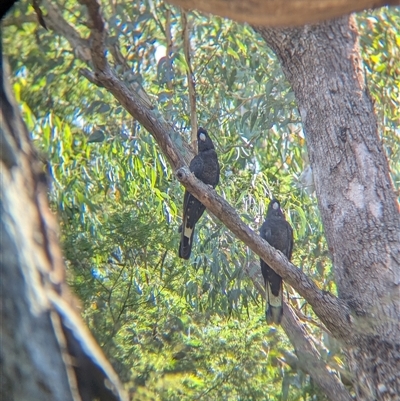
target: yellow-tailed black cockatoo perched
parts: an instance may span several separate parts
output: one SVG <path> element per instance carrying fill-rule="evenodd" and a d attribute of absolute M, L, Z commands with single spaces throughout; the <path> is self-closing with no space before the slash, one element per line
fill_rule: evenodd
<path fill-rule="evenodd" d="M 220 169 L 215 149 L 213 143 L 206 130 L 200 127 L 197 134 L 198 149 L 198 153 L 192 160 L 189 167 L 190 171 L 201 181 L 215 188 L 219 181 Z M 185 190 L 183 206 L 183 219 L 181 229 L 181 240 L 179 250 L 179 256 L 184 259 L 189 259 L 191 252 L 195 225 L 206 209 L 203 204 L 186 190 Z"/>
<path fill-rule="evenodd" d="M 272 199 L 268 207 L 266 218 L 260 229 L 260 236 L 267 241 L 270 245 L 283 253 L 290 261 L 292 253 L 293 243 L 293 231 L 291 226 L 285 219 L 284 215 L 281 209 L 279 201 Z M 261 271 L 265 281 L 266 301 L 266 307 L 265 311 L 267 324 L 280 324 L 283 312 L 283 293 L 282 278 L 269 266 L 260 258 Z"/>

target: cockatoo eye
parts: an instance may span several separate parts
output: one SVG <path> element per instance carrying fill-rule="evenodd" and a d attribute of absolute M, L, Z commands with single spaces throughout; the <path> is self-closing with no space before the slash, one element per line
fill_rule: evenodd
<path fill-rule="evenodd" d="M 201 141 L 205 141 L 206 139 L 206 135 L 204 133 L 200 133 L 199 137 Z"/>

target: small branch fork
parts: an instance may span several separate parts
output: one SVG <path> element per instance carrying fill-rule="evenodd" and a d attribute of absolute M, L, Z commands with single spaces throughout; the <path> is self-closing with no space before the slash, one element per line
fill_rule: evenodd
<path fill-rule="evenodd" d="M 148 107 L 137 93 L 129 89 L 115 74 L 107 61 L 105 43 L 106 35 L 105 24 L 100 12 L 98 0 L 79 0 L 87 7 L 90 19 L 91 35 L 89 40 L 91 47 L 84 39 L 78 39 L 73 28 L 65 30 L 66 22 L 59 14 L 49 12 L 45 19 L 48 26 L 68 39 L 73 48 L 77 43 L 85 48 L 76 55 L 93 67 L 93 71 L 89 69 L 82 69 L 81 73 L 91 82 L 107 89 L 134 118 L 154 137 L 182 185 L 194 195 L 240 239 L 271 266 L 290 285 L 307 300 L 321 320 L 336 338 L 348 344 L 355 343 L 357 330 L 346 304 L 331 294 L 323 291 L 298 268 L 288 261 L 284 255 L 272 247 L 247 226 L 232 207 L 210 187 L 195 178 L 186 166 L 186 162 L 173 140 L 178 135 L 157 110 Z M 282 325 L 298 353 L 299 361 L 304 363 L 305 371 L 312 363 L 315 369 L 308 369 L 311 375 L 333 400 L 351 400 L 350 395 L 338 378 L 327 370 L 323 361 L 289 306 L 285 305 Z M 87 60 L 87 51 L 90 51 L 91 60 Z M 42 0 L 47 7 L 49 0 Z M 190 154 L 190 146 L 186 148 Z M 79 55 L 84 54 L 85 58 Z"/>

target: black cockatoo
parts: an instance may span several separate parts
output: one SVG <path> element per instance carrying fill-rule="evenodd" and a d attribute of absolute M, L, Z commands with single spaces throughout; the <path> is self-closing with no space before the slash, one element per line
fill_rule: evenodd
<path fill-rule="evenodd" d="M 260 229 L 260 236 L 268 242 L 272 246 L 282 252 L 290 261 L 292 253 L 293 243 L 293 231 L 291 226 L 285 219 L 284 215 L 280 207 L 279 201 L 272 199 L 268 207 L 266 218 Z M 265 281 L 266 301 L 266 307 L 265 311 L 267 324 L 280 324 L 283 312 L 283 293 L 282 278 L 260 258 L 261 271 Z"/>
<path fill-rule="evenodd" d="M 209 185 L 215 188 L 219 181 L 220 169 L 215 149 L 213 143 L 206 130 L 200 127 L 197 134 L 198 149 L 198 153 L 192 160 L 189 167 L 190 171 L 200 180 Z M 179 256 L 184 259 L 189 259 L 191 252 L 194 231 L 195 225 L 206 209 L 203 204 L 186 190 L 184 195 L 183 212 L 183 220 L 181 228 L 181 240 L 179 250 Z"/>

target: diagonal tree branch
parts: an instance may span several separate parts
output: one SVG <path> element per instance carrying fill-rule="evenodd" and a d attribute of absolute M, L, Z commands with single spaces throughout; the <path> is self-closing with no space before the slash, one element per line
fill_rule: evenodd
<path fill-rule="evenodd" d="M 337 376 L 326 368 L 326 362 L 322 359 L 320 354 L 309 337 L 305 329 L 291 308 L 285 302 L 283 306 L 284 309 L 282 322 L 282 326 L 295 349 L 299 364 L 302 370 L 309 374 L 318 385 L 325 390 L 326 394 L 332 396 L 336 400 L 352 400 L 351 396 Z"/>
<path fill-rule="evenodd" d="M 90 67 L 96 66 L 92 71 L 87 68 L 80 69 L 80 73 L 91 82 L 100 87 L 106 87 L 103 82 L 108 82 L 107 89 L 115 83 L 118 87 L 117 92 L 124 91 L 124 101 L 119 100 L 123 106 L 150 132 L 164 132 L 169 134 L 172 140 L 167 141 L 162 149 L 164 154 L 166 155 L 171 165 L 179 167 L 189 163 L 194 154 L 192 149 L 160 114 L 156 110 L 150 112 L 153 108 L 147 94 L 142 88 L 138 91 L 134 87 L 128 88 L 123 81 L 116 78 L 115 74 L 110 67 L 105 56 L 105 44 L 104 21 L 100 18 L 95 19 L 97 26 L 92 22 L 92 33 L 90 40 L 81 38 L 75 29 L 64 19 L 59 11 L 52 3 L 47 0 L 42 0 L 43 7 L 47 9 L 47 14 L 44 18 L 47 27 L 67 39 L 71 46 L 74 50 L 77 58 L 84 62 Z M 96 52 L 93 52 L 95 59 L 92 59 L 91 47 L 92 39 L 96 44 Z M 96 13 L 96 5 L 89 1 L 91 12 Z M 174 152 L 177 146 L 182 154 Z M 128 110 L 128 105 L 131 105 L 131 111 Z M 134 116 L 142 116 L 139 118 Z"/>
<path fill-rule="evenodd" d="M 344 381 L 339 379 L 339 377 L 327 368 L 327 364 L 322 358 L 304 326 L 296 315 L 296 310 L 284 301 L 284 311 L 281 325 L 293 346 L 297 357 L 283 350 L 280 350 L 284 355 L 286 359 L 291 359 L 286 361 L 293 369 L 300 369 L 311 376 L 316 383 L 335 401 L 340 400 L 351 400 L 352 398 L 344 385 Z M 265 296 L 264 286 L 262 283 L 261 273 L 258 271 L 255 275 L 251 267 L 247 266 L 245 270 L 249 276 L 258 292 Z M 347 380 L 347 385 L 351 385 L 351 381 Z M 346 375 L 346 379 L 348 379 L 348 375 Z"/>
<path fill-rule="evenodd" d="M 197 138 L 197 122 L 196 99 L 196 92 L 194 76 L 193 71 L 191 64 L 191 60 L 190 53 L 191 50 L 190 45 L 189 26 L 188 21 L 188 14 L 185 10 L 181 9 L 182 31 L 183 43 L 185 59 L 187 64 L 186 69 L 188 86 L 189 98 L 190 109 L 191 131 L 191 144 L 196 150 L 197 146 L 195 145 Z"/>
<path fill-rule="evenodd" d="M 47 12 L 47 14 L 44 18 L 47 27 L 50 29 L 55 31 L 67 39 L 71 45 L 74 50 L 77 57 L 86 63 L 90 63 L 91 59 L 90 44 L 88 40 L 81 38 L 79 34 L 74 27 L 69 24 L 63 17 L 60 11 L 54 4 L 54 3 L 47 0 L 43 0 L 43 5 Z"/>

